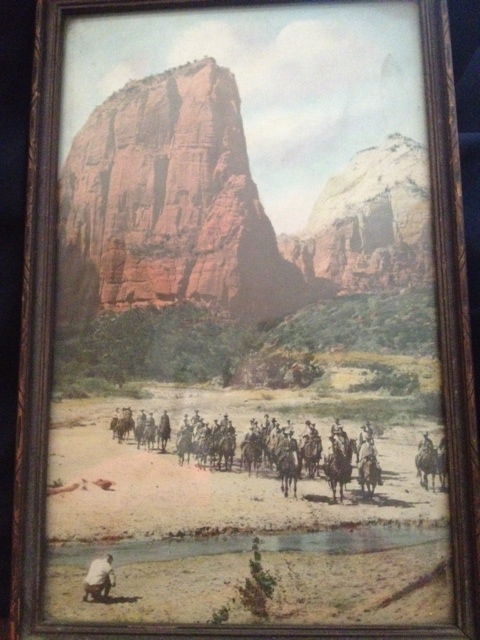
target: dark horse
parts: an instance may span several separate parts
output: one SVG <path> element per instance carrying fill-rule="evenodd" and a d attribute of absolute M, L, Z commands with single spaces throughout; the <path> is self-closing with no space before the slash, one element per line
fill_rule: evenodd
<path fill-rule="evenodd" d="M 232 434 L 227 434 L 222 437 L 217 444 L 216 449 L 219 458 L 218 461 L 218 469 L 221 470 L 222 458 L 224 459 L 225 463 L 225 470 L 232 469 L 234 456 L 235 452 L 235 438 Z"/>
<path fill-rule="evenodd" d="M 362 474 L 360 481 L 362 492 L 365 496 L 365 486 L 367 490 L 367 497 L 373 497 L 375 489 L 381 478 L 381 473 L 380 468 L 375 457 L 369 455 L 366 459 L 363 468 Z"/>
<path fill-rule="evenodd" d="M 116 438 L 120 444 L 124 439 L 129 437 L 129 433 L 134 427 L 134 422 L 132 417 L 124 415 L 122 418 L 112 418 L 111 424 L 111 428 L 113 431 L 113 437 Z"/>
<path fill-rule="evenodd" d="M 351 481 L 352 464 L 350 463 L 349 452 L 346 455 L 338 442 L 333 442 L 332 448 L 332 452 L 327 458 L 324 465 L 324 471 L 333 493 L 333 503 L 337 502 L 336 494 L 337 484 L 339 488 L 340 500 L 343 503 L 343 491 L 346 484 Z"/>
<path fill-rule="evenodd" d="M 140 445 L 144 443 L 145 431 L 145 427 L 141 422 L 134 427 L 134 436 L 137 443 L 137 449 L 139 449 Z"/>
<path fill-rule="evenodd" d="M 428 491 L 429 487 L 428 480 L 428 476 L 431 475 L 433 493 L 435 490 L 435 477 L 438 472 L 438 457 L 437 450 L 433 448 L 429 449 L 423 450 L 418 453 L 415 458 L 415 462 L 417 470 L 417 474 L 420 478 L 420 484 Z"/>
<path fill-rule="evenodd" d="M 261 446 L 259 442 L 252 441 L 248 441 L 243 445 L 243 450 L 241 456 L 240 465 L 243 466 L 244 465 L 248 472 L 249 476 L 251 475 L 252 467 L 258 477 L 258 471 L 261 463 L 262 457 L 262 450 Z"/>
<path fill-rule="evenodd" d="M 320 437 L 316 437 L 316 438 L 308 440 L 301 449 L 301 455 L 302 463 L 304 463 L 307 474 L 310 478 L 314 478 L 316 474 L 319 475 L 320 467 L 319 465 L 323 449 L 322 442 Z"/>
<path fill-rule="evenodd" d="M 276 464 L 281 480 L 281 489 L 285 497 L 288 497 L 289 489 L 293 482 L 293 489 L 294 497 L 297 498 L 297 482 L 300 475 L 300 466 L 297 452 L 291 449 L 281 449 L 277 456 L 277 460 Z"/>
<path fill-rule="evenodd" d="M 166 453 L 166 447 L 169 440 L 171 436 L 171 428 L 169 423 L 163 422 L 161 421 L 157 431 L 158 446 L 161 450 L 162 453 Z"/>
<path fill-rule="evenodd" d="M 446 488 L 448 476 L 448 465 L 446 441 L 443 437 L 438 447 L 438 461 L 437 465 L 438 469 L 438 474 L 441 485 L 442 490 L 445 490 Z"/>

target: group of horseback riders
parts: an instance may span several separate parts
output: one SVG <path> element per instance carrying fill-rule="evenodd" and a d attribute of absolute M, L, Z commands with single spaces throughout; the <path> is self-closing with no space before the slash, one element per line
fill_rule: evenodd
<path fill-rule="evenodd" d="M 336 486 L 340 487 L 340 499 L 343 499 L 343 487 L 352 480 L 353 456 L 356 455 L 359 485 L 371 496 L 376 486 L 384 484 L 372 427 L 369 420 L 364 421 L 357 439 L 349 438 L 339 418 L 335 418 L 328 437 L 329 443 L 324 454 L 322 440 L 315 423 L 307 419 L 297 435 L 290 419 L 282 426 L 276 418 L 266 413 L 261 421 L 251 417 L 249 428 L 240 444 L 240 465 L 250 473 L 252 469 L 257 473 L 262 463 L 270 469 L 276 467 L 282 479 L 282 488 L 287 496 L 287 484 L 298 479 L 303 470 L 311 479 L 320 475 L 320 460 L 324 457 L 323 469 L 336 501 Z M 207 423 L 196 408 L 192 416 L 185 414 L 176 434 L 176 450 L 180 465 L 193 454 L 201 466 L 221 467 L 223 459 L 226 471 L 232 467 L 237 445 L 236 429 L 227 413 Z M 168 411 L 164 409 L 157 423 L 153 412 L 148 413 L 142 408 L 134 419 L 131 407 L 116 408 L 110 424 L 113 436 L 121 442 L 133 431 L 139 449 L 142 444 L 148 451 L 156 448 L 165 454 L 172 430 Z M 435 475 L 439 476 L 444 489 L 447 475 L 446 439 L 442 438 L 436 449 L 427 431 L 422 434 L 415 461 L 422 485 L 428 489 L 428 476 L 431 475 L 434 489 Z"/>
<path fill-rule="evenodd" d="M 154 449 L 156 443 L 158 448 L 165 454 L 167 443 L 171 436 L 171 429 L 170 418 L 166 409 L 164 410 L 157 425 L 152 411 L 147 415 L 145 410 L 141 409 L 134 421 L 131 407 L 125 407 L 121 409 L 117 407 L 110 423 L 110 428 L 112 431 L 112 437 L 117 439 L 120 444 L 133 431 L 138 448 L 143 445 L 149 450 Z"/>
<path fill-rule="evenodd" d="M 222 419 L 214 419 L 212 425 L 201 416 L 199 410 L 195 409 L 193 416 L 184 415 L 183 421 L 177 432 L 176 441 L 176 447 L 179 458 L 179 463 L 183 464 L 185 457 L 189 462 L 190 454 L 195 455 L 200 465 L 205 467 L 209 458 L 211 467 L 217 462 L 220 469 L 223 460 L 225 464 L 225 469 L 231 469 L 236 448 L 236 430 L 228 416 L 225 412 Z"/>
<path fill-rule="evenodd" d="M 320 463 L 323 451 L 322 439 L 315 424 L 307 418 L 302 434 L 297 437 L 290 419 L 282 426 L 276 418 L 264 413 L 263 421 L 251 417 L 249 429 L 240 445 L 240 464 L 250 472 L 252 468 L 257 471 L 263 461 L 270 469 L 290 453 L 301 474 L 302 467 L 311 478 L 320 475 Z M 176 435 L 176 447 L 181 463 L 192 454 L 203 460 L 204 466 L 210 456 L 211 467 L 219 450 L 224 451 L 225 466 L 232 465 L 237 443 L 237 433 L 227 412 L 220 418 L 208 423 L 196 408 L 192 416 L 185 414 Z M 326 452 L 324 468 L 327 476 L 332 462 L 339 451 L 348 465 L 347 481 L 351 482 L 352 456 L 356 452 L 359 476 L 358 482 L 362 484 L 365 464 L 372 459 L 376 462 L 378 471 L 378 484 L 382 484 L 380 467 L 377 460 L 378 455 L 370 422 L 364 424 L 356 441 L 349 439 L 339 418 L 335 418 L 329 438 L 330 442 Z M 170 417 L 165 409 L 157 425 L 153 414 L 141 409 L 134 421 L 131 407 L 116 408 L 110 427 L 120 443 L 133 430 L 138 448 L 142 445 L 149 450 L 153 448 L 156 440 L 163 453 L 171 436 Z"/>

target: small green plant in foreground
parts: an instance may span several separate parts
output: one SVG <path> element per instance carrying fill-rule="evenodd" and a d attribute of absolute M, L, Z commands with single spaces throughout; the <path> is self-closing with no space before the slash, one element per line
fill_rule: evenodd
<path fill-rule="evenodd" d="M 250 571 L 251 577 L 246 577 L 244 585 L 238 587 L 241 602 L 245 608 L 251 612 L 254 616 L 268 620 L 267 600 L 272 598 L 277 581 L 269 572 L 264 570 L 261 561 L 261 555 L 260 550 L 261 540 L 257 537 L 253 539 L 252 549 L 254 558 L 250 562 Z"/>
<path fill-rule="evenodd" d="M 258 619 L 267 620 L 269 616 L 267 606 L 268 599 L 272 598 L 277 582 L 270 572 L 264 569 L 261 560 L 260 547 L 262 543 L 259 537 L 254 537 L 252 545 L 253 559 L 249 561 L 250 569 L 250 576 L 246 578 L 243 585 L 238 585 L 236 588 L 240 596 L 240 601 L 244 608 Z M 208 623 L 218 625 L 228 621 L 230 613 L 230 604 L 227 604 L 214 611 L 211 619 Z M 230 599 L 233 604 L 235 599 Z"/>
<path fill-rule="evenodd" d="M 230 607 L 227 605 L 226 604 L 213 612 L 211 620 L 207 621 L 211 624 L 215 625 L 219 625 L 223 623 L 228 621 L 230 612 Z"/>

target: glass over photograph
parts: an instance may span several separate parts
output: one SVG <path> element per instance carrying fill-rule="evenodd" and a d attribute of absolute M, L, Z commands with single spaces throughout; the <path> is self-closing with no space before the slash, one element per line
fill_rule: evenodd
<path fill-rule="evenodd" d="M 436 276 L 433 251 L 433 220 L 420 18 L 417 2 L 383 1 L 168 10 L 68 17 L 64 30 L 60 125 L 55 330 L 48 444 L 43 619 L 52 622 L 232 625 L 418 625 L 454 623 L 450 528 Z"/>

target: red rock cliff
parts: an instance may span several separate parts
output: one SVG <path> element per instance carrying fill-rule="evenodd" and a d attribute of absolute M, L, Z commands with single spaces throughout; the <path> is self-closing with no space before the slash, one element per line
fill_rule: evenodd
<path fill-rule="evenodd" d="M 252 321 L 282 315 L 299 307 L 305 297 L 305 285 L 299 270 L 280 257 L 272 225 L 264 212 L 251 177 L 240 111 L 240 99 L 233 74 L 210 58 L 129 84 L 94 111 L 75 139 L 63 170 L 60 183 L 60 322 L 66 323 L 90 316 L 102 309 L 121 310 L 140 305 L 163 305 L 189 299 Z"/>

